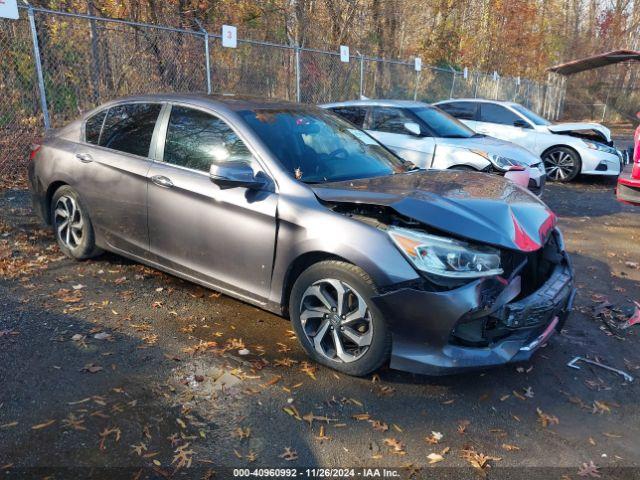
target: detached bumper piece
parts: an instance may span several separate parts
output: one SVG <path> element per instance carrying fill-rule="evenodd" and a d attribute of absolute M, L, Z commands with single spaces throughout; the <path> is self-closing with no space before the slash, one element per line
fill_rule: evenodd
<path fill-rule="evenodd" d="M 575 292 L 572 270 L 567 255 L 562 252 L 557 263 L 546 267 L 547 275 L 533 292 L 525 268 L 520 269 L 508 280 L 492 278 L 478 280 L 458 288 L 446 291 L 430 291 L 409 287 L 382 294 L 373 299 L 388 321 L 393 336 L 391 368 L 430 375 L 440 375 L 528 360 L 541 345 L 562 327 L 572 309 Z"/>
<path fill-rule="evenodd" d="M 629 172 L 625 172 L 619 177 L 616 189 L 617 200 L 622 202 L 640 206 L 640 178 L 633 178 Z"/>

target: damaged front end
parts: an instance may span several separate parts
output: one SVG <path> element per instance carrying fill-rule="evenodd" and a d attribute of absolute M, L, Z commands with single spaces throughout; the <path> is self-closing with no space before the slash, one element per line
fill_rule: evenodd
<path fill-rule="evenodd" d="M 570 261 L 564 249 L 561 233 L 553 227 L 548 233 L 542 246 L 532 251 L 499 249 L 502 274 L 473 279 L 440 277 L 421 272 L 421 280 L 385 287 L 373 300 L 389 325 L 393 339 L 391 361 L 392 368 L 418 373 L 433 375 L 445 374 L 527 360 L 555 332 L 560 330 L 572 308 L 575 292 Z M 380 229 L 407 228 L 434 232 L 428 226 L 399 214 L 389 207 L 344 204 L 332 206 L 334 210 Z"/>

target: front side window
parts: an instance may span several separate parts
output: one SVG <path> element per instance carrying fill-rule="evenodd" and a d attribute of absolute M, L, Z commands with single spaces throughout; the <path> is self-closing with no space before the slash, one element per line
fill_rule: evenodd
<path fill-rule="evenodd" d="M 410 114 L 399 108 L 389 107 L 374 107 L 372 110 L 372 117 L 371 124 L 367 127 L 368 130 L 407 135 L 409 133 L 404 126 L 405 123 L 416 123 L 416 121 Z"/>
<path fill-rule="evenodd" d="M 108 148 L 126 153 L 147 157 L 148 156 L 154 129 L 161 108 L 161 104 L 134 103 L 114 106 L 109 109 L 99 140 L 99 145 Z"/>
<path fill-rule="evenodd" d="M 99 141 L 102 128 L 105 118 L 107 114 L 107 110 L 103 110 L 88 119 L 85 124 L 85 141 L 90 144 L 99 145 Z"/>
<path fill-rule="evenodd" d="M 421 119 L 436 137 L 445 138 L 472 138 L 476 133 L 470 129 L 465 125 L 448 114 L 437 108 L 415 108 L 411 111 Z"/>
<path fill-rule="evenodd" d="M 438 105 L 438 107 L 446 112 L 450 115 L 458 119 L 463 120 L 469 120 L 473 121 L 476 120 L 477 104 L 472 102 L 450 102 Z"/>
<path fill-rule="evenodd" d="M 361 128 L 364 123 L 366 115 L 366 110 L 364 107 L 350 106 L 344 107 L 337 107 L 330 110 L 339 115 L 351 123 Z"/>
<path fill-rule="evenodd" d="M 512 104 L 512 108 L 519 112 L 536 125 L 543 126 L 548 126 L 552 124 L 551 122 L 523 106 L 518 104 Z"/>
<path fill-rule="evenodd" d="M 253 156 L 242 140 L 237 135 L 224 121 L 217 117 L 202 111 L 180 106 L 173 106 L 171 112 L 168 126 L 163 160 L 168 163 L 205 172 L 209 171 L 212 164 L 231 161 L 240 161 L 252 164 Z"/>
<path fill-rule="evenodd" d="M 483 122 L 514 126 L 515 121 L 516 122 L 522 119 L 503 106 L 491 103 L 483 103 L 481 106 L 481 110 L 480 121 Z"/>
<path fill-rule="evenodd" d="M 295 178 L 307 183 L 317 183 L 383 176 L 406 172 L 415 167 L 399 159 L 370 136 L 342 119 L 324 110 L 313 107 L 280 108 L 260 108 L 238 112 L 246 123 L 266 145 L 282 166 Z"/>

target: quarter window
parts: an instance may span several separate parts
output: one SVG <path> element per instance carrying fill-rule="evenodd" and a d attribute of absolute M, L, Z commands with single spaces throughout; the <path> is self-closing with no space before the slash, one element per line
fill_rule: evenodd
<path fill-rule="evenodd" d="M 333 108 L 332 111 L 348 121 L 353 124 L 361 128 L 364 124 L 366 113 L 366 108 L 349 106 L 347 107 L 343 107 Z"/>
<path fill-rule="evenodd" d="M 126 153 L 147 157 L 149 154 L 149 150 L 156 122 L 161 109 L 161 104 L 136 103 L 115 106 L 109 109 L 99 140 L 99 145 L 108 148 Z"/>
<path fill-rule="evenodd" d="M 372 108 L 372 118 L 370 126 L 368 128 L 369 130 L 406 135 L 410 133 L 404 127 L 404 123 L 416 123 L 416 120 L 409 114 L 402 109 L 390 107 Z"/>
<path fill-rule="evenodd" d="M 504 107 L 500 105 L 489 103 L 483 103 L 481 106 L 481 110 L 480 121 L 483 122 L 500 124 L 513 126 L 515 121 L 521 120 L 519 116 Z"/>
<path fill-rule="evenodd" d="M 253 160 L 253 156 L 244 143 L 224 121 L 210 114 L 197 110 L 178 106 L 174 106 L 171 111 L 167 133 L 163 160 L 168 163 L 202 171 L 208 172 L 212 163 L 239 161 L 251 164 Z"/>
<path fill-rule="evenodd" d="M 107 114 L 107 110 L 103 110 L 89 118 L 86 122 L 85 127 L 85 141 L 92 144 L 97 145 L 99 144 L 100 135 L 105 118 Z"/>
<path fill-rule="evenodd" d="M 450 102 L 445 104 L 437 105 L 438 107 L 457 119 L 474 121 L 476 118 L 477 105 L 472 102 Z"/>

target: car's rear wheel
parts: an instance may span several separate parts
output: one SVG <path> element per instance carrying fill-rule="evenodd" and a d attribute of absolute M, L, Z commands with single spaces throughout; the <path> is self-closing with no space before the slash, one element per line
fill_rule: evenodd
<path fill-rule="evenodd" d="M 542 157 L 545 167 L 547 178 L 552 181 L 567 182 L 574 180 L 581 170 L 581 161 L 578 155 L 574 150 L 564 147 L 554 147 L 545 152 Z"/>
<path fill-rule="evenodd" d="M 365 375 L 377 369 L 388 360 L 391 347 L 391 337 L 382 315 L 371 301 L 372 297 L 377 294 L 373 281 L 363 270 L 349 263 L 337 261 L 325 261 L 313 265 L 303 272 L 296 281 L 291 292 L 289 309 L 293 327 L 306 353 L 317 362 L 347 374 L 357 376 Z"/>
<path fill-rule="evenodd" d="M 100 253 L 95 244 L 95 236 L 90 217 L 77 192 L 71 186 L 66 185 L 59 188 L 53 195 L 51 203 L 51 219 L 57 241 L 62 252 L 72 258 L 79 260 L 90 258 Z"/>

